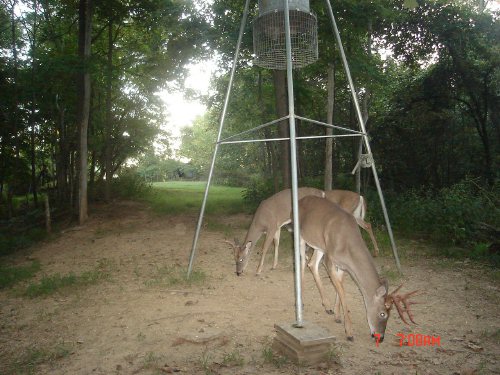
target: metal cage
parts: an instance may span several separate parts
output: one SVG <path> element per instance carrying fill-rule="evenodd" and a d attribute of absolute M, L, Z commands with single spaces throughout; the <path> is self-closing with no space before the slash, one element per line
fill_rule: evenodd
<path fill-rule="evenodd" d="M 254 61 L 256 65 L 269 69 L 286 70 L 286 53 L 285 22 L 284 11 L 278 8 L 272 9 L 266 9 L 263 11 L 260 7 L 261 13 L 255 20 L 253 24 L 253 38 L 254 52 L 255 56 Z M 314 62 L 318 59 L 318 47 L 317 20 L 315 15 L 309 11 L 309 7 L 307 2 L 307 6 L 297 7 L 289 10 L 292 60 L 292 66 L 294 69 L 304 67 Z"/>

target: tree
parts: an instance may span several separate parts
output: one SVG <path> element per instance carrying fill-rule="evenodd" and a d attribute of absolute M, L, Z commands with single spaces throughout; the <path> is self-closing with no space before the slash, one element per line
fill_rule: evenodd
<path fill-rule="evenodd" d="M 79 74 L 78 91 L 78 97 L 77 120 L 79 131 L 79 207 L 79 219 L 80 225 L 84 224 L 88 217 L 88 199 L 87 195 L 88 173 L 88 146 L 87 142 L 89 117 L 90 113 L 90 95 L 91 85 L 89 67 L 89 62 L 91 50 L 92 17 L 93 7 L 93 0 L 80 0 L 79 5 L 79 22 L 78 45 L 79 58 L 82 64 L 81 70 Z"/>

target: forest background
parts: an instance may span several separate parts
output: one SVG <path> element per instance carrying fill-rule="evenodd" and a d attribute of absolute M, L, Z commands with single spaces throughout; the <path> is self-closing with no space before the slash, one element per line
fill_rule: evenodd
<path fill-rule="evenodd" d="M 243 1 L 217 0 L 210 2 L 175 0 L 63 0 L 0 0 L 0 247 L 5 255 L 24 245 L 26 234 L 43 216 L 43 201 L 48 199 L 53 217 L 77 217 L 82 225 L 88 218 L 88 202 L 112 202 L 115 197 L 141 196 L 151 182 L 184 179 L 205 180 L 212 154 L 243 9 Z M 500 68 L 500 25 L 494 1 L 390 0 L 371 1 L 337 0 L 331 2 L 339 27 L 361 105 L 391 218 L 397 230 L 423 234 L 446 245 L 449 253 L 499 261 Z M 358 129 L 353 103 L 323 1 L 310 1 L 319 23 L 319 61 L 294 73 L 296 112 L 302 116 Z M 224 133 L 234 134 L 286 114 L 286 89 L 283 72 L 261 69 L 252 63 L 252 36 L 249 22 L 245 32 Z M 221 146 L 214 180 L 218 184 L 242 187 L 250 212 L 260 200 L 289 185 L 287 143 L 258 142 L 244 146 Z M 372 222 L 382 224 L 370 172 L 363 170 L 354 178 L 350 173 L 358 159 L 359 140 L 335 140 L 331 159 L 327 157 L 325 141 L 301 141 L 298 146 L 300 186 L 332 187 L 355 190 L 357 184 L 372 204 Z M 179 149 L 175 150 L 166 112 L 158 93 L 166 88 L 182 90 L 187 97 L 204 101 L 207 112 L 183 130 Z M 209 95 L 203 95 L 183 87 L 190 64 L 210 59 L 216 62 Z M 257 137 L 286 136 L 287 124 L 260 130 Z M 299 135 L 324 135 L 324 129 L 299 122 L 296 129 Z M 257 16 L 257 4 L 252 5 L 251 17 Z"/>

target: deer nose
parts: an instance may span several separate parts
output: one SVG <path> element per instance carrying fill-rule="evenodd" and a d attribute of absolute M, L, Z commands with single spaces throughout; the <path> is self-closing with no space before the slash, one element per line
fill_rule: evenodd
<path fill-rule="evenodd" d="M 378 340 L 379 343 L 383 342 L 384 338 L 384 335 L 378 335 L 379 339 Z M 372 338 L 375 338 L 375 334 L 373 332 L 371 335 Z"/>

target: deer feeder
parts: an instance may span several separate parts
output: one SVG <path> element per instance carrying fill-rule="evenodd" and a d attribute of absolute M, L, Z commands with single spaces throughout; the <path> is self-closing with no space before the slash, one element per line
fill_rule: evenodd
<path fill-rule="evenodd" d="M 264 68 L 279 70 L 285 70 L 287 65 L 284 8 L 284 0 L 259 0 L 259 14 L 253 24 L 253 41 L 255 58 L 254 60 L 255 64 Z M 316 16 L 310 11 L 309 0 L 288 0 L 289 8 L 290 29 L 292 60 L 292 68 L 302 68 L 314 62 L 318 59 L 318 45 L 317 22 Z"/>

